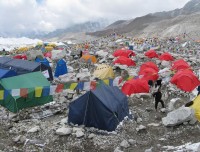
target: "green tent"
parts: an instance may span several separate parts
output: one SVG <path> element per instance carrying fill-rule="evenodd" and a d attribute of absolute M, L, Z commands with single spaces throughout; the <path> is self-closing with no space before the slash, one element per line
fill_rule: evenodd
<path fill-rule="evenodd" d="M 40 97 L 35 96 L 35 89 L 36 87 L 45 88 L 49 89 L 49 92 L 50 92 L 50 85 L 49 81 L 45 78 L 41 72 L 32 72 L 34 73 L 30 73 L 12 77 L 8 78 L 1 79 L 0 82 L 0 90 L 4 90 L 4 98 L 2 101 L 0 98 L 0 104 L 5 107 L 10 111 L 15 113 L 24 108 L 26 108 L 41 105 L 45 104 L 52 101 L 53 100 L 52 95 L 49 95 L 49 93 L 47 95 L 43 95 L 43 94 L 44 88 Z M 16 96 L 11 96 L 13 95 L 12 90 L 15 89 L 22 89 L 20 88 L 25 88 L 27 91 L 28 92 L 26 97 Z M 5 96 L 6 93 L 6 98 Z"/>

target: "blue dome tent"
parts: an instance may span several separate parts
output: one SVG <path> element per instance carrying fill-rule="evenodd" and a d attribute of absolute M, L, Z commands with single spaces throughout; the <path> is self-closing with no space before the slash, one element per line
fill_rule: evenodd
<path fill-rule="evenodd" d="M 66 62 L 62 59 L 61 59 L 57 62 L 57 66 L 56 67 L 54 76 L 57 77 L 61 76 L 59 75 L 64 75 L 64 74 L 68 73 L 67 66 L 66 67 Z"/>

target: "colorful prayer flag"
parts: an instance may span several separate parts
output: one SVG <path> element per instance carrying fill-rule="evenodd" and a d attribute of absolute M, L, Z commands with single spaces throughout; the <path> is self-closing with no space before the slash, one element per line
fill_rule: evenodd
<path fill-rule="evenodd" d="M 4 98 L 4 90 L 0 90 L 0 100 L 3 100 Z"/>
<path fill-rule="evenodd" d="M 11 92 L 11 90 L 4 90 L 4 99 L 6 99 Z"/>
<path fill-rule="evenodd" d="M 88 91 L 90 90 L 90 83 L 92 82 L 85 82 L 84 81 L 83 90 Z"/>
<path fill-rule="evenodd" d="M 109 86 L 113 86 L 113 79 L 109 79 Z"/>
<path fill-rule="evenodd" d="M 56 92 L 58 93 L 63 91 L 64 87 L 64 84 L 58 84 L 55 91 Z"/>
<path fill-rule="evenodd" d="M 96 85 L 97 85 L 96 81 L 91 81 L 90 88 L 92 90 L 96 89 Z"/>
<path fill-rule="evenodd" d="M 20 89 L 12 89 L 11 93 L 13 97 L 14 96 L 15 97 L 16 96 L 20 96 Z"/>
<path fill-rule="evenodd" d="M 102 81 L 107 85 L 109 85 L 109 79 L 105 79 L 105 80 Z"/>
<path fill-rule="evenodd" d="M 70 90 L 74 90 L 78 84 L 79 83 L 71 83 L 69 90 L 70 88 Z"/>
<path fill-rule="evenodd" d="M 42 91 L 42 95 L 43 97 L 48 96 L 49 96 L 50 92 L 50 86 L 44 86 Z"/>
<path fill-rule="evenodd" d="M 42 89 L 44 88 L 40 87 L 36 87 L 35 90 L 35 97 L 41 97 L 42 93 Z"/>
<path fill-rule="evenodd" d="M 56 94 L 55 93 L 55 91 L 57 87 L 56 85 L 52 85 L 54 86 L 50 86 L 50 95 Z"/>
<path fill-rule="evenodd" d="M 20 96 L 24 98 L 27 98 L 28 96 L 28 89 L 26 88 L 21 88 L 20 91 Z"/>

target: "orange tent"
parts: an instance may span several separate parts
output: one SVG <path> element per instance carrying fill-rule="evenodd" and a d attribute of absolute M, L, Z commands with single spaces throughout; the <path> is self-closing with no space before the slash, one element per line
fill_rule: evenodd
<path fill-rule="evenodd" d="M 97 61 L 96 57 L 92 55 L 84 55 L 81 57 L 81 61 L 90 63 L 91 62 L 96 63 Z"/>

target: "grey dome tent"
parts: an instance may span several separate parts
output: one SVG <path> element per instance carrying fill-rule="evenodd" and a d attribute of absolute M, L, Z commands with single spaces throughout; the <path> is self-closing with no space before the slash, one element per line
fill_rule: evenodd
<path fill-rule="evenodd" d="M 84 125 L 87 127 L 94 127 L 103 130 L 111 131 L 115 130 L 117 126 L 124 118 L 124 117 L 129 116 L 129 112 L 127 98 L 117 87 L 113 87 L 105 85 L 99 86 L 96 90 L 90 91 L 80 97 L 71 103 L 70 104 L 69 106 L 68 123 L 71 123 L 80 125 Z"/>

